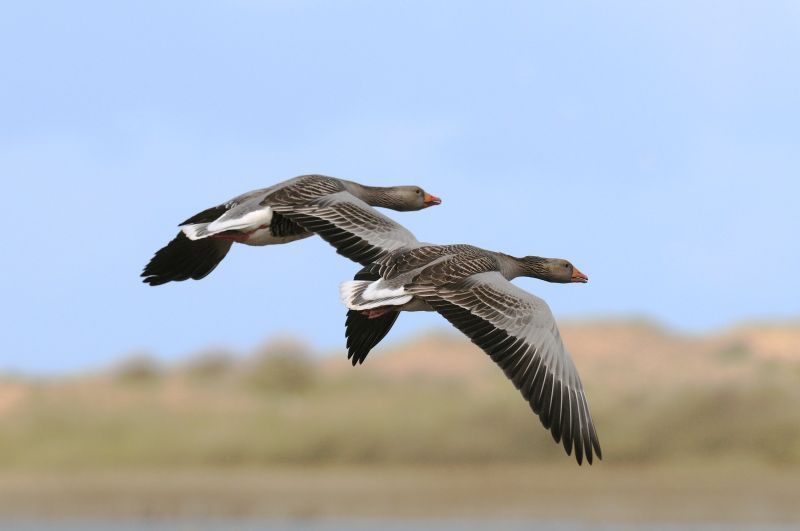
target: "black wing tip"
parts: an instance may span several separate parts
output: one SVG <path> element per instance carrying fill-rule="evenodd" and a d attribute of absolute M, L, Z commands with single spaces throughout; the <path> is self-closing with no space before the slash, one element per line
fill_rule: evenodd
<path fill-rule="evenodd" d="M 348 351 L 348 358 L 351 362 L 353 367 L 363 364 L 364 361 L 369 351 L 363 352 L 359 352 L 352 349 Z"/>
<path fill-rule="evenodd" d="M 592 423 L 583 426 L 581 433 L 572 433 L 572 427 L 561 423 L 558 415 L 550 415 L 545 407 L 538 415 L 541 423 L 550 433 L 555 443 L 562 444 L 567 456 L 571 456 L 574 448 L 576 462 L 581 466 L 585 462 L 589 465 L 593 465 L 595 456 L 598 461 L 602 460 L 602 453 L 598 439 Z M 528 404 L 534 409 L 534 403 Z"/>
<path fill-rule="evenodd" d="M 354 310 L 348 310 L 345 325 L 345 336 L 347 340 L 348 357 L 354 366 L 362 364 L 371 351 L 388 333 L 399 316 L 399 312 L 389 312 L 379 317 L 371 319 Z"/>
<path fill-rule="evenodd" d="M 587 447 L 585 451 L 586 451 L 586 457 L 588 465 L 593 465 L 594 463 L 594 456 L 591 447 Z M 599 455 L 598 457 L 597 455 L 598 461 L 602 459 Z"/>
<path fill-rule="evenodd" d="M 169 282 L 186 280 L 191 279 L 200 280 L 212 272 L 226 255 L 232 243 L 212 239 L 190 240 L 183 232 L 179 232 L 175 238 L 156 252 L 140 274 L 144 283 L 154 286 L 162 285 Z"/>
<path fill-rule="evenodd" d="M 155 275 L 150 275 L 146 272 L 142 272 L 141 277 L 143 277 L 142 282 L 151 286 L 157 286 L 162 285 L 171 281 L 170 279 L 166 279 L 159 277 Z"/>
<path fill-rule="evenodd" d="M 596 450 L 593 452 L 591 447 L 583 447 L 576 442 L 575 447 L 575 457 L 579 466 L 583 465 L 584 457 L 588 465 L 593 465 L 595 458 L 600 462 L 603 458 L 602 454 Z M 567 455 L 571 455 L 571 451 L 567 451 Z"/>
<path fill-rule="evenodd" d="M 599 461 L 603 459 L 602 451 L 599 442 L 596 437 L 595 435 L 592 440 L 592 446 L 596 455 Z"/>
<path fill-rule="evenodd" d="M 602 452 L 598 442 L 596 445 L 593 441 L 591 445 L 583 446 L 580 441 L 576 440 L 575 443 L 575 457 L 579 466 L 582 466 L 585 457 L 586 463 L 590 466 L 594 464 L 595 457 L 598 462 L 603 459 Z M 570 449 L 567 449 L 565 444 L 565 448 L 567 455 L 571 455 Z"/>

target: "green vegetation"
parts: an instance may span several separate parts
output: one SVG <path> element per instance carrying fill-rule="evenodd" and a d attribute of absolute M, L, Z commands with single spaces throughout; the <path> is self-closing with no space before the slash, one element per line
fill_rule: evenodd
<path fill-rule="evenodd" d="M 295 464 L 487 464 L 553 462 L 566 459 L 513 388 L 497 370 L 475 379 L 440 376 L 393 376 L 371 370 L 368 365 L 327 371 L 301 350 L 286 348 L 238 362 L 228 355 L 202 356 L 178 369 L 166 370 L 141 357 L 122 365 L 109 376 L 88 377 L 63 382 L 2 384 L 17 387 L 17 401 L 2 413 L 0 428 L 0 467 L 7 469 L 61 469 L 73 467 L 136 466 L 178 467 Z M 647 381 L 623 389 L 598 381 L 587 388 L 608 463 L 662 463 L 680 459 L 719 461 L 742 459 L 777 464 L 800 464 L 800 393 L 800 385 L 784 371 L 760 371 L 756 380 L 722 380 L 702 385 L 689 381 L 675 381 L 669 389 L 652 389 Z"/>
<path fill-rule="evenodd" d="M 205 351 L 171 368 L 139 354 L 101 374 L 50 380 L 0 377 L 0 517 L 171 518 L 362 516 L 524 517 L 538 520 L 609 522 L 800 522 L 796 499 L 800 480 L 800 385 L 800 327 L 743 328 L 704 338 L 675 336 L 649 324 L 613 322 L 561 328 L 580 369 L 606 457 L 600 466 L 578 467 L 550 437 L 510 383 L 474 346 L 456 335 L 431 335 L 371 355 L 363 366 L 351 367 L 343 357 L 320 359 L 293 342 L 271 343 L 245 359 L 224 350 Z"/>
<path fill-rule="evenodd" d="M 746 344 L 738 343 L 734 343 L 725 347 L 717 352 L 717 355 L 720 361 L 734 363 L 746 360 L 752 356 L 752 353 Z"/>

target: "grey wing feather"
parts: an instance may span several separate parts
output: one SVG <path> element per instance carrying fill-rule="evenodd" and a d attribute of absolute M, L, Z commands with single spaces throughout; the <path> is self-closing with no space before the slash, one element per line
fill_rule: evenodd
<path fill-rule="evenodd" d="M 322 175 L 303 175 L 289 180 L 274 187 L 260 197 L 260 206 L 293 205 L 302 205 L 326 196 L 345 190 L 342 181 L 336 178 Z"/>
<path fill-rule="evenodd" d="M 316 233 L 336 248 L 338 253 L 365 266 L 397 249 L 415 247 L 421 245 L 413 234 L 404 227 L 376 210 L 366 203 L 347 192 L 343 191 L 319 198 L 305 205 L 281 206 L 273 206 L 274 210 L 288 217 L 307 230 Z"/>
<path fill-rule="evenodd" d="M 344 186 L 339 179 L 321 175 L 301 175 L 276 184 L 269 187 L 253 190 L 240 195 L 232 199 L 223 205 L 227 211 L 219 219 L 227 218 L 232 219 L 240 218 L 251 212 L 262 210 L 275 204 L 287 205 L 296 204 L 302 204 L 325 195 L 344 190 Z"/>
<path fill-rule="evenodd" d="M 326 194 L 334 193 L 344 189 L 340 179 L 321 175 L 301 175 L 268 187 L 250 191 L 236 197 L 225 204 L 231 211 L 235 210 L 236 217 L 240 217 L 252 211 L 261 210 L 274 204 L 302 204 Z"/>
<path fill-rule="evenodd" d="M 578 463 L 582 463 L 584 456 L 591 465 L 594 454 L 602 458 L 599 442 L 576 367 L 564 346 L 551 311 L 543 300 L 515 286 L 496 271 L 473 275 L 462 281 L 448 285 L 421 284 L 406 288 L 421 297 L 491 357 L 520 391 L 542 423 L 551 433 L 556 442 L 562 442 L 568 455 L 574 449 Z"/>

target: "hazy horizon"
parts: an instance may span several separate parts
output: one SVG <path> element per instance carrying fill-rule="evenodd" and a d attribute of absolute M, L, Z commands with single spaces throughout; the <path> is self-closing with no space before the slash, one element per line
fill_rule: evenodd
<path fill-rule="evenodd" d="M 79 366 L 66 369 L 43 370 L 5 369 L 0 366 L 0 376 L 35 380 L 42 377 L 46 380 L 58 381 L 65 378 L 93 375 L 112 374 L 131 365 L 138 366 L 142 363 L 160 371 L 180 370 L 209 356 L 230 356 L 230 362 L 239 363 L 272 352 L 282 352 L 285 347 L 316 362 L 335 362 L 346 361 L 345 339 L 342 332 L 341 345 L 319 346 L 308 340 L 306 335 L 280 331 L 260 338 L 251 345 L 211 344 L 169 356 L 154 350 L 132 349 L 92 365 Z M 600 332 L 597 338 L 601 344 L 605 341 L 604 332 L 646 330 L 659 334 L 670 340 L 687 341 L 706 341 L 723 340 L 725 345 L 731 341 L 730 336 L 746 330 L 757 330 L 756 335 L 770 330 L 790 333 L 796 328 L 800 329 L 800 317 L 781 320 L 745 320 L 705 331 L 687 331 L 673 328 L 658 320 L 639 315 L 620 315 L 615 316 L 605 315 L 568 317 L 560 320 L 560 328 L 569 335 L 580 329 L 597 328 Z M 416 344 L 443 338 L 475 348 L 468 338 L 444 322 L 438 326 L 417 328 L 401 332 L 393 330 L 369 353 L 372 359 L 408 349 Z M 567 336 L 566 344 L 574 356 L 574 347 Z M 485 359 L 487 367 L 493 367 L 490 358 Z M 651 362 L 657 363 L 663 360 L 656 356 Z"/>

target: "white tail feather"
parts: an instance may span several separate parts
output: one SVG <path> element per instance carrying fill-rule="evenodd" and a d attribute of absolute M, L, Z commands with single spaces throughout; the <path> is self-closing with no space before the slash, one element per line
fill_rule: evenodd
<path fill-rule="evenodd" d="M 255 230 L 264 225 L 269 225 L 272 219 L 272 209 L 268 207 L 251 211 L 239 217 L 230 217 L 226 213 L 216 220 L 210 223 L 207 228 L 209 235 L 231 230 L 236 230 L 246 232 Z"/>
<path fill-rule="evenodd" d="M 197 240 L 202 239 L 210 235 L 207 229 L 208 223 L 200 223 L 198 224 L 194 224 L 184 225 L 180 226 L 181 231 L 191 240 Z"/>
<path fill-rule="evenodd" d="M 342 302 L 348 309 L 355 310 L 366 310 L 386 306 L 400 306 L 410 301 L 414 296 L 405 293 L 403 287 L 390 287 L 384 286 L 382 280 L 374 281 L 365 280 L 367 281 L 351 281 L 343 282 L 340 286 L 340 293 Z"/>
<path fill-rule="evenodd" d="M 271 223 L 272 215 L 272 209 L 267 207 L 251 211 L 238 217 L 236 211 L 229 211 L 213 222 L 182 225 L 180 228 L 185 235 L 191 240 L 196 240 L 204 238 L 227 231 L 232 231 L 251 232 Z"/>

